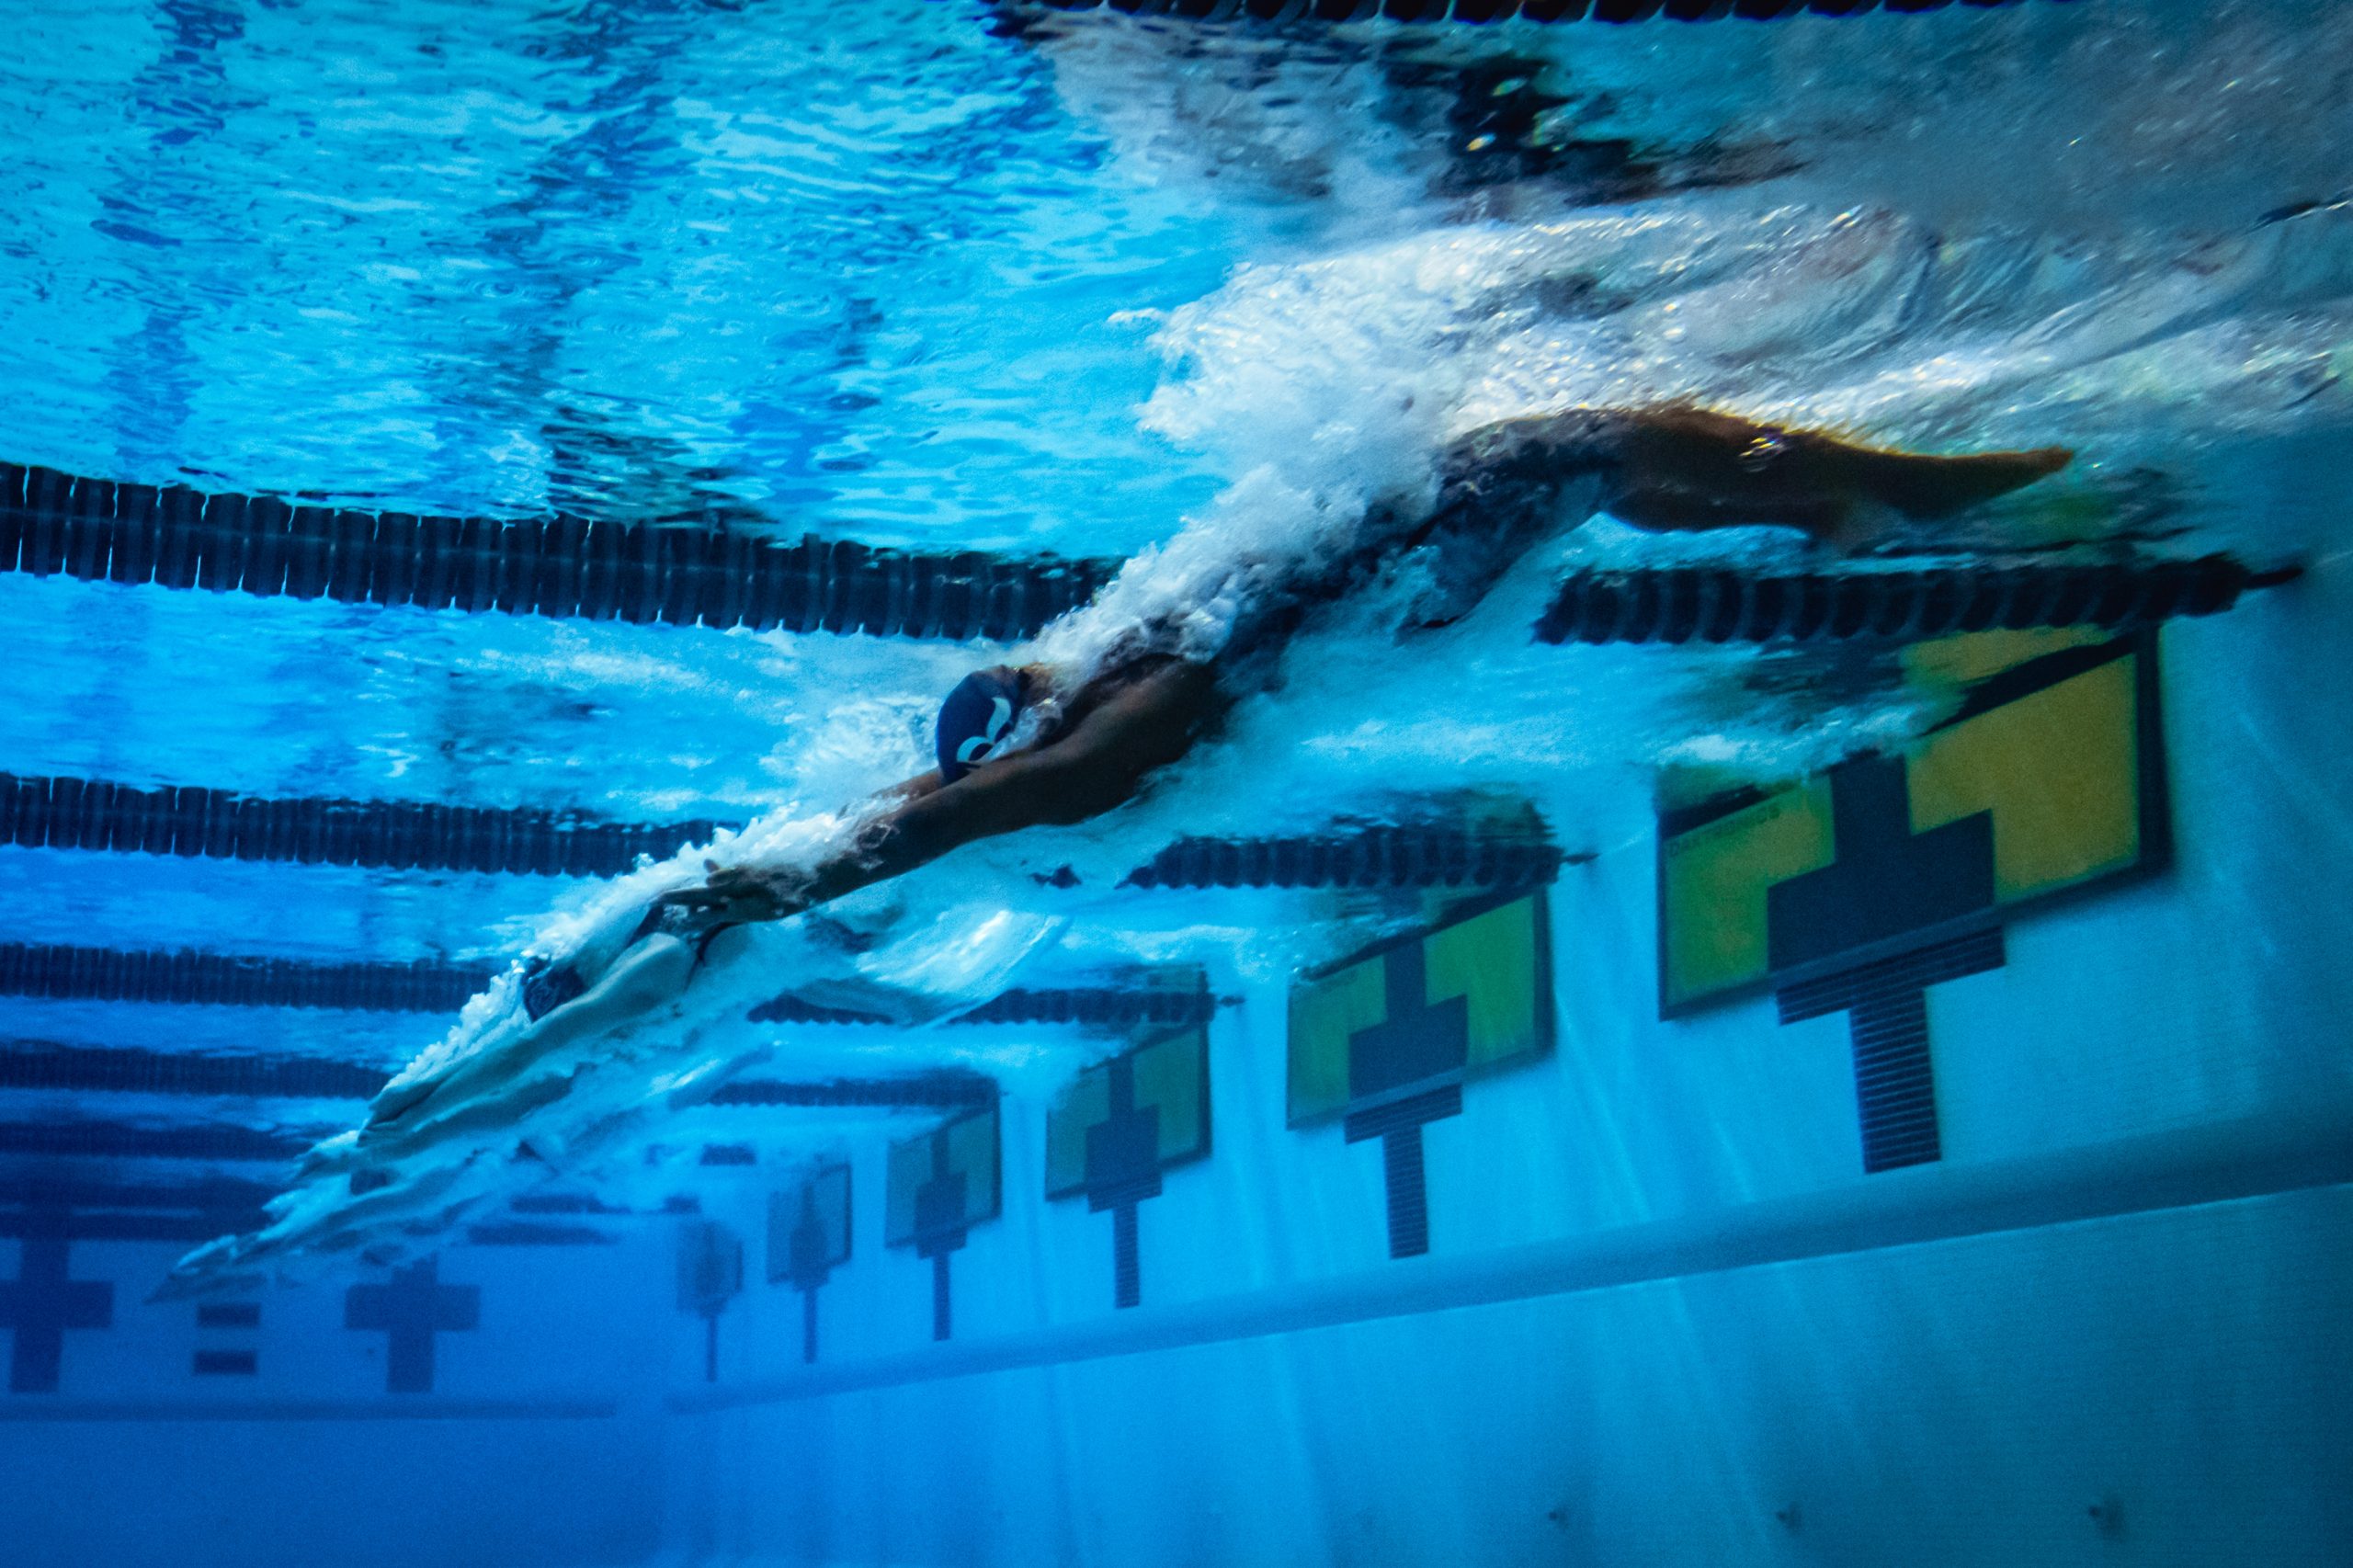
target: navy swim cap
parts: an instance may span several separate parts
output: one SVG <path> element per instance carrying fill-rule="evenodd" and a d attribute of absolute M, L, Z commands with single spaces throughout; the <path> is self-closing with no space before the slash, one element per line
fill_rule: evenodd
<path fill-rule="evenodd" d="M 1010 733 L 1023 708 L 1023 681 L 1017 671 L 986 669 L 965 677 L 948 696 L 939 712 L 936 732 L 937 760 L 943 782 L 953 782 L 995 753 Z"/>

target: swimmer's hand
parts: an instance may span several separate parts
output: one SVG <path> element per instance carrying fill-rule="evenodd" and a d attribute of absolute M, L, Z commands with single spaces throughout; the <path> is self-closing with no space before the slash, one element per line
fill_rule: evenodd
<path fill-rule="evenodd" d="M 702 884 L 665 892 L 653 900 L 648 917 L 648 925 L 662 930 L 704 932 L 726 926 L 775 920 L 798 912 L 803 905 L 792 889 L 743 867 L 712 868 Z"/>

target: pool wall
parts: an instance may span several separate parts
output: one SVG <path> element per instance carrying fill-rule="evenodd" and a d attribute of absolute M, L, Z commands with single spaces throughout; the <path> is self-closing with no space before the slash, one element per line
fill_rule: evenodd
<path fill-rule="evenodd" d="M 1565 871 L 1552 895 L 1559 1041 L 1549 1059 L 1467 1086 L 1461 1114 L 1424 1128 L 1430 1256 L 1387 1257 L 1381 1142 L 1285 1125 L 1284 992 L 1244 985 L 1210 1036 L 1215 1150 L 1138 1207 L 1142 1305 L 1112 1309 L 1112 1217 L 1043 1200 L 1044 1118 L 1010 1103 L 1004 1119 L 1004 1212 L 953 1254 L 954 1336 L 930 1344 L 931 1266 L 908 1251 L 867 1249 L 824 1288 L 824 1357 L 801 1367 L 799 1297 L 782 1288 L 746 1293 L 722 1383 L 675 1388 L 670 1545 L 683 1560 L 931 1562 L 1841 1562 L 2329 1561 L 2353 1527 L 2342 1489 L 2353 1437 L 2341 1410 L 2353 1268 L 2338 1241 L 2353 1210 L 2353 1069 L 2342 1044 L 2349 970 L 2333 915 L 2349 857 L 2335 770 L 2353 734 L 2353 699 L 2313 674 L 2343 660 L 2348 580 L 2332 564 L 2263 603 L 2165 632 L 2162 687 L 2173 862 L 2158 873 L 2008 919 L 2001 966 L 1927 991 L 1941 1161 L 1864 1175 L 1847 1024 L 1836 1014 L 1783 1026 L 1768 997 L 1658 1021 L 1654 846 L 1631 845 Z M 885 1202 L 880 1157 L 853 1161 L 858 1212 Z"/>

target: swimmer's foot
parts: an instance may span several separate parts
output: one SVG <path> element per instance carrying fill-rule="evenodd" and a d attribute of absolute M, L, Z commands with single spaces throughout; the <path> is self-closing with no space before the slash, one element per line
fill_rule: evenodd
<path fill-rule="evenodd" d="M 578 997 L 587 990 L 588 983 L 576 968 L 570 965 L 553 965 L 541 960 L 526 971 L 522 987 L 522 999 L 527 1015 L 535 1022 L 558 1007 Z"/>
<path fill-rule="evenodd" d="M 586 993 L 594 983 L 576 961 L 559 964 L 542 957 L 527 961 L 521 987 L 521 998 L 527 1017 L 535 1023 Z M 680 922 L 659 898 L 649 905 L 641 920 L 620 946 L 614 961 L 651 934 L 668 930 L 676 934 Z"/>
<path fill-rule="evenodd" d="M 1818 459 L 1827 470 L 1843 465 L 1857 491 L 1912 518 L 1932 518 L 1950 515 L 2014 491 L 2064 469 L 2074 460 L 2072 449 L 2058 447 L 1955 456 L 1936 456 L 1848 446 L 1816 437 L 1827 450 Z"/>
<path fill-rule="evenodd" d="M 395 1123 L 431 1096 L 438 1085 L 438 1080 L 428 1078 L 411 1083 L 388 1085 L 371 1100 L 363 1131 L 372 1132 Z"/>

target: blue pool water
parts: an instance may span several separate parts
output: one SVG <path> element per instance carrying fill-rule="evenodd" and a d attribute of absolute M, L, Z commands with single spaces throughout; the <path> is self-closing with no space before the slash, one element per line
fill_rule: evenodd
<path fill-rule="evenodd" d="M 2353 454 L 2353 17 L 2310 0 L 2089 0 L 1702 25 L 1196 20 L 954 1 L 20 1 L 0 91 L 0 462 L 112 484 L 272 497 L 356 515 L 579 519 L 780 550 L 809 535 L 940 561 L 1095 562 L 1112 585 L 1035 637 L 929 638 L 438 608 L 44 563 L 42 482 L 0 472 L 0 889 L 1 1563 L 2332 1562 L 2345 1559 L 2347 1117 L 2347 615 L 2340 476 Z M 2067 447 L 2057 475 L 1838 562 L 1779 528 L 1653 535 L 1608 515 L 1541 543 L 1459 621 L 1402 638 L 1425 562 L 1323 617 L 1192 755 L 1108 815 L 980 843 L 813 918 L 752 932 L 681 997 L 541 1068 L 548 1094 L 457 1122 L 361 1177 L 312 1149 L 408 1063 L 493 1061 L 518 1032 L 516 971 L 719 861 L 804 866 L 867 795 L 926 768 L 938 699 L 970 669 L 1013 656 L 1086 669 L 1143 622 L 1213 643 L 1245 570 L 1292 571 L 1346 551 L 1467 431 L 1563 409 L 1692 406 L 1929 452 Z M 1552 646 L 1529 633 L 1574 573 L 2111 572 L 2211 556 L 2302 574 L 2214 615 L 2045 635 Z M 716 843 L 565 876 L 460 848 L 425 808 L 523 838 L 533 812 L 722 827 Z M 392 847 L 344 854 L 250 818 L 145 841 L 136 814 L 162 789 L 299 803 Z M 1381 1027 L 1464 1062 L 1403 1099 L 1365 1087 Z M 282 1239 L 190 1295 L 162 1288 L 192 1246 L 276 1222 Z M 1791 882 L 1840 867 L 1824 956 L 1797 957 Z M 428 1000 L 369 1003 L 351 967 L 400 965 Z M 1315 985 L 1360 988 L 1321 1068 Z M 1860 792 L 1893 770 L 1908 818 L 1870 818 Z"/>

